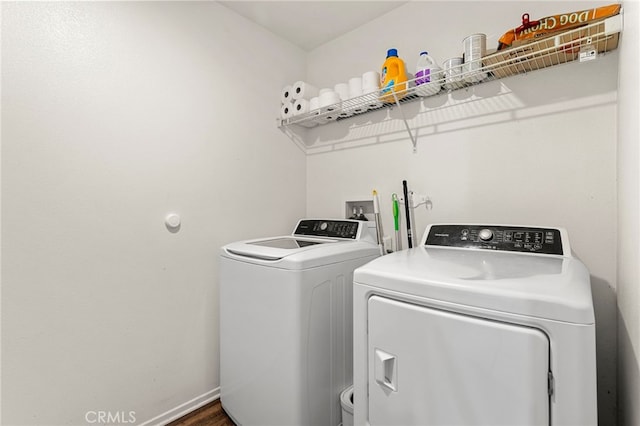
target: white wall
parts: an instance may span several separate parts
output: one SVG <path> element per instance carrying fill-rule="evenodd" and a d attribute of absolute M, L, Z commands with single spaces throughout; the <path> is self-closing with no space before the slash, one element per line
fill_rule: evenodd
<path fill-rule="evenodd" d="M 638 55 L 640 51 L 640 9 L 638 1 L 624 2 L 625 12 L 624 19 L 625 25 L 620 52 L 619 87 L 618 152 L 618 258 L 617 295 L 619 315 L 618 324 L 619 359 L 618 368 L 619 425 L 632 426 L 640 424 L 640 241 L 638 237 L 640 233 L 640 152 L 638 145 L 640 126 L 638 119 L 640 88 L 638 81 L 640 70 Z"/>
<path fill-rule="evenodd" d="M 165 421 L 194 404 L 215 397 L 219 385 L 218 362 L 217 255 L 220 246 L 232 240 L 290 232 L 291 225 L 305 213 L 305 162 L 303 154 L 275 126 L 280 88 L 305 74 L 305 53 L 213 2 L 2 2 L 2 425 L 43 425 L 86 424 L 87 411 L 106 411 L 115 416 L 133 411 L 137 423 Z M 170 234 L 163 224 L 165 213 L 176 211 L 183 217 L 180 232 Z"/>
<path fill-rule="evenodd" d="M 637 3 L 626 2 L 625 28 L 620 50 L 592 63 L 568 65 L 496 82 L 408 106 L 405 111 L 419 130 L 418 154 L 414 154 L 398 120 L 378 120 L 386 113 L 376 113 L 309 132 L 318 152 L 305 160 L 297 148 L 274 127 L 279 89 L 306 73 L 309 81 L 328 86 L 382 65 L 387 47 L 397 47 L 411 70 L 419 51 L 426 49 L 441 62 L 460 53 L 463 37 L 476 32 L 486 32 L 490 48 L 505 29 L 515 26 L 524 10 L 536 16 L 583 8 L 586 3 L 528 2 L 413 2 L 308 54 L 304 53 L 214 3 L 2 3 L 2 424 L 82 424 L 87 410 L 135 411 L 138 424 L 158 416 L 157 423 L 181 412 L 180 404 L 201 402 L 216 395 L 218 383 L 216 256 L 218 247 L 231 240 L 285 232 L 305 211 L 312 215 L 343 215 L 344 200 L 368 196 L 375 187 L 385 200 L 407 179 L 414 191 L 430 195 L 434 209 L 416 212 L 418 234 L 435 221 L 481 221 L 558 225 L 568 227 L 576 251 L 592 272 L 598 327 L 599 384 L 601 424 L 615 424 L 615 283 L 618 276 L 620 330 L 620 425 L 640 424 L 638 242 L 626 235 L 638 235 L 638 121 Z M 161 222 L 168 211 L 178 211 L 184 219 L 179 233 L 169 233 Z M 387 234 L 392 230 L 390 205 L 385 201 L 382 208 Z M 617 161 L 615 141 L 619 132 Z"/>
<path fill-rule="evenodd" d="M 565 65 L 430 98 L 403 108 L 413 128 L 418 128 L 418 152 L 414 154 L 396 108 L 312 129 L 309 133 L 311 155 L 307 159 L 307 213 L 318 216 L 343 215 L 345 200 L 369 197 L 374 187 L 381 194 L 384 230 L 390 235 L 393 229 L 390 196 L 401 191 L 404 178 L 414 192 L 430 196 L 433 208 L 428 211 L 423 207 L 417 210 L 415 228 L 420 236 L 429 222 L 467 222 L 554 225 L 568 228 L 574 250 L 591 271 L 596 314 L 600 424 L 616 424 L 616 307 L 615 296 L 616 268 L 616 155 L 618 51 L 591 62 Z M 427 50 L 440 63 L 461 53 L 463 37 L 479 32 L 488 34 L 488 48 L 496 48 L 499 35 L 518 24 L 523 11 L 537 17 L 583 9 L 586 3 L 530 2 L 411 2 L 311 52 L 308 59 L 308 81 L 325 88 L 381 66 L 388 48 L 396 47 L 412 71 L 420 51 Z M 608 3 L 588 2 L 591 7 Z"/>

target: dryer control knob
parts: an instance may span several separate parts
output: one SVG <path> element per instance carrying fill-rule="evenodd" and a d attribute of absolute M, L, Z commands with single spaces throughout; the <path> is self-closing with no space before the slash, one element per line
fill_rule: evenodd
<path fill-rule="evenodd" d="M 493 232 L 489 229 L 481 229 L 478 234 L 479 238 L 483 241 L 490 241 L 493 237 Z"/>

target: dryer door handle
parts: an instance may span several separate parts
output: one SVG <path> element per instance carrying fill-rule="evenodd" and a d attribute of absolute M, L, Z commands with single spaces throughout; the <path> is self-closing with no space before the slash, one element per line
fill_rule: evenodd
<path fill-rule="evenodd" d="M 374 351 L 374 369 L 375 379 L 379 386 L 380 386 L 386 391 L 397 392 L 397 360 L 396 356 L 376 348 Z"/>

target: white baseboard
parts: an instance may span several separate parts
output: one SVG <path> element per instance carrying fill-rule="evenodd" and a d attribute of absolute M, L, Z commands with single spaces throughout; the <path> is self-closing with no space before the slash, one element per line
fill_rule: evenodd
<path fill-rule="evenodd" d="M 218 387 L 182 404 L 138 425 L 139 426 L 163 426 L 197 409 L 220 398 L 220 388 Z"/>

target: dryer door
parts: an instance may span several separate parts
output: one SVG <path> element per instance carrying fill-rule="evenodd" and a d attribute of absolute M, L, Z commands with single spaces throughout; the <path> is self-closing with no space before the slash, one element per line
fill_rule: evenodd
<path fill-rule="evenodd" d="M 368 419 L 371 425 L 549 425 L 549 341 L 546 334 L 537 329 L 439 310 L 373 295 L 368 302 L 368 382 L 369 394 Z"/>

